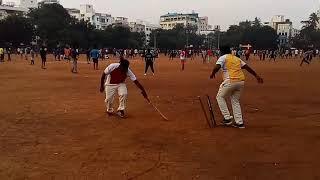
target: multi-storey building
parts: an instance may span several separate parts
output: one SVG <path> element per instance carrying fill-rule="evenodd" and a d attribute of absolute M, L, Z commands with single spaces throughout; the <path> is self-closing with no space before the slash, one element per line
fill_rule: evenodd
<path fill-rule="evenodd" d="M 129 25 L 128 18 L 124 17 L 115 17 L 114 20 L 113 24 L 119 26 L 129 27 Z"/>
<path fill-rule="evenodd" d="M 169 13 L 160 17 L 160 25 L 162 29 L 168 30 L 173 29 L 177 25 L 179 24 L 185 26 L 183 27 L 192 26 L 197 27 L 197 31 L 199 34 L 203 31 L 207 31 L 213 28 L 210 26 L 208 21 L 208 17 L 199 17 L 198 13 L 191 12 L 193 13 L 189 14 L 183 14 L 173 13 Z"/>
<path fill-rule="evenodd" d="M 38 8 L 38 5 L 37 0 L 20 0 L 20 7 L 27 9 L 31 9 Z"/>
<path fill-rule="evenodd" d="M 10 5 L 5 4 L 4 5 L 0 5 L 0 20 L 4 19 L 8 16 L 13 14 L 18 15 L 25 15 L 29 10 L 28 8 L 18 7 L 14 6 L 14 4 L 8 4 Z"/>
<path fill-rule="evenodd" d="M 53 4 L 60 4 L 59 0 L 43 0 L 37 4 L 39 5 L 37 6 L 41 7 L 42 5 Z"/>
<path fill-rule="evenodd" d="M 173 29 L 177 25 L 179 24 L 185 26 L 198 26 L 199 24 L 199 16 L 197 13 L 185 14 L 171 13 L 169 13 L 160 17 L 160 25 L 162 28 L 163 29 L 168 30 Z"/>
<path fill-rule="evenodd" d="M 145 25 L 141 23 L 135 22 L 131 22 L 129 23 L 130 31 L 133 32 L 141 32 L 139 33 L 144 32 L 145 32 Z"/>
<path fill-rule="evenodd" d="M 75 17 L 73 18 L 80 20 L 80 10 L 79 9 L 71 8 L 66 8 L 66 9 L 71 17 Z"/>
<path fill-rule="evenodd" d="M 199 20 L 198 27 L 198 31 L 202 32 L 200 31 L 206 31 L 210 29 L 211 29 L 208 23 L 208 17 L 200 17 Z"/>
<path fill-rule="evenodd" d="M 102 13 L 96 13 L 92 5 L 85 4 L 81 4 L 83 5 L 80 5 L 80 10 L 76 9 L 67 9 L 69 13 L 71 16 L 76 18 L 77 19 L 87 21 L 91 23 L 96 29 L 106 29 L 108 26 L 113 24 L 113 19 L 111 15 L 110 14 Z"/>
<path fill-rule="evenodd" d="M 147 22 L 145 24 L 145 29 L 146 41 L 146 45 L 149 45 L 150 41 L 152 37 L 151 36 L 152 31 L 159 29 L 161 29 L 161 26 L 155 24 L 151 24 Z"/>

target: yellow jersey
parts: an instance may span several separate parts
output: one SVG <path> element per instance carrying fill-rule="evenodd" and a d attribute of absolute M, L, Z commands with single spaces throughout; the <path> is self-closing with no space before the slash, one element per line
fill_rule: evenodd
<path fill-rule="evenodd" d="M 236 82 L 243 81 L 245 80 L 245 76 L 241 68 L 247 64 L 244 61 L 234 55 L 228 54 L 227 55 L 221 56 L 216 63 L 218 65 L 220 65 L 223 71 L 223 79 L 226 80 L 230 80 L 230 82 Z"/>

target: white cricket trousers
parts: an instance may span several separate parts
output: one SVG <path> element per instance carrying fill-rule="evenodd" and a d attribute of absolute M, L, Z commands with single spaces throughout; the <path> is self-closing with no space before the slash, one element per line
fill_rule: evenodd
<path fill-rule="evenodd" d="M 216 98 L 221 112 L 224 117 L 224 119 L 228 120 L 233 118 L 230 114 L 226 101 L 227 100 L 225 99 L 230 97 L 232 106 L 234 119 L 237 124 L 243 124 L 243 120 L 240 103 L 240 99 L 241 93 L 244 88 L 244 81 L 236 82 L 230 82 L 230 80 L 225 80 L 220 86 L 218 93 Z"/>
<path fill-rule="evenodd" d="M 106 85 L 105 88 L 106 97 L 105 101 L 107 110 L 107 112 L 114 112 L 113 105 L 114 97 L 117 90 L 119 97 L 119 106 L 117 111 L 125 110 L 126 106 L 127 96 L 127 89 L 126 84 L 122 83 L 121 84 L 115 85 Z"/>

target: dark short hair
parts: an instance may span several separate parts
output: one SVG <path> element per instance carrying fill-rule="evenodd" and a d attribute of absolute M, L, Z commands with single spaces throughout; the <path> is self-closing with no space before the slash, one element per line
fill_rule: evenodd
<path fill-rule="evenodd" d="M 126 72 L 127 72 L 130 65 L 130 62 L 129 61 L 125 59 L 121 59 L 120 62 L 120 66 L 122 69 L 123 70 Z"/>
<path fill-rule="evenodd" d="M 222 46 L 220 47 L 220 51 L 221 55 L 230 54 L 231 54 L 231 50 L 230 46 L 226 45 L 224 46 Z"/>

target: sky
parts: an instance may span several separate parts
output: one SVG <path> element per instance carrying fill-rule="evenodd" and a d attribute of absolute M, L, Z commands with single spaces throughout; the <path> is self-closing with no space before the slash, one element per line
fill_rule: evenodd
<path fill-rule="evenodd" d="M 218 0 L 141 0 L 60 0 L 60 3 L 67 8 L 79 8 L 80 4 L 92 4 L 96 12 L 107 13 L 113 16 L 123 16 L 128 18 L 133 21 L 137 19 L 145 20 L 151 23 L 159 23 L 160 16 L 169 13 L 167 12 L 190 13 L 193 11 L 197 12 L 201 16 L 209 16 L 209 24 L 214 25 L 220 25 L 224 31 L 231 25 L 237 24 L 241 21 L 246 20 L 252 20 L 256 17 L 260 18 L 262 22 L 270 21 L 273 15 L 283 15 L 292 21 L 295 28 L 300 28 L 301 24 L 300 21 L 308 18 L 308 17 L 312 12 L 316 12 L 320 7 L 320 0 Z M 15 1 L 18 5 L 20 0 L 4 0 L 4 2 L 11 1 Z"/>

